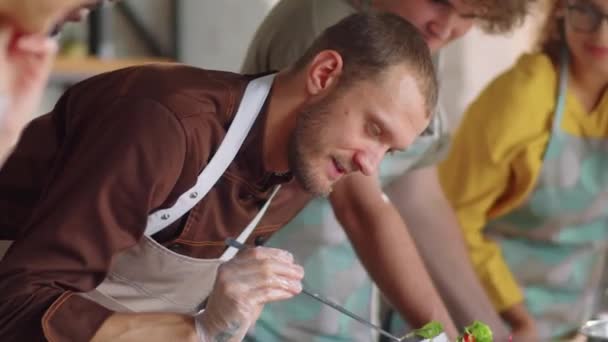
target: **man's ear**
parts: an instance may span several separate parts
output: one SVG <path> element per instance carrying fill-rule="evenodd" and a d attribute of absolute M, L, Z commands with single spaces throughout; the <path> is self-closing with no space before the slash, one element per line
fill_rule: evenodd
<path fill-rule="evenodd" d="M 309 64 L 307 72 L 307 80 L 306 84 L 307 90 L 310 95 L 317 95 L 334 86 L 337 84 L 339 78 L 343 71 L 343 60 L 340 54 L 333 50 L 323 50 L 317 54 Z"/>

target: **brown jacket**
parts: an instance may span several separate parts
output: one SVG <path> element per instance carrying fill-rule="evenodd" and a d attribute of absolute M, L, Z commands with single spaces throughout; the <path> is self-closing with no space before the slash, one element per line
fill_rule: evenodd
<path fill-rule="evenodd" d="M 156 65 L 130 68 L 94 77 L 69 89 L 59 101 L 52 112 L 34 121 L 27 129 L 15 152 L 0 172 L 0 238 L 17 240 L 0 264 L 0 341 L 35 341 L 47 339 L 53 341 L 87 341 L 112 312 L 73 293 L 90 291 L 103 281 L 115 254 L 135 244 L 142 237 L 148 214 L 160 208 L 170 207 L 178 197 L 192 186 L 222 140 L 231 122 L 250 77 L 177 65 Z M 275 184 L 289 182 L 279 193 L 248 242 L 259 244 L 295 216 L 310 198 L 286 175 L 276 175 L 265 170 L 262 161 L 263 129 L 266 117 L 263 109 L 239 153 L 224 175 L 201 202 L 182 219 L 154 237 L 171 250 L 191 257 L 218 258 L 222 252 L 224 238 L 238 235 L 269 196 Z"/>

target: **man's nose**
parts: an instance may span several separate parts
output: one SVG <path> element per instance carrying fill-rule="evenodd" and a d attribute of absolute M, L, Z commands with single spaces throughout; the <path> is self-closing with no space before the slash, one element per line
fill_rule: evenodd
<path fill-rule="evenodd" d="M 443 42 L 448 41 L 452 33 L 453 27 L 452 22 L 454 19 L 452 13 L 429 23 L 429 30 L 433 36 Z"/>
<path fill-rule="evenodd" d="M 364 152 L 359 152 L 355 154 L 354 159 L 355 163 L 359 169 L 360 172 L 367 176 L 373 175 L 377 170 L 382 159 L 388 148 L 377 149 Z"/>

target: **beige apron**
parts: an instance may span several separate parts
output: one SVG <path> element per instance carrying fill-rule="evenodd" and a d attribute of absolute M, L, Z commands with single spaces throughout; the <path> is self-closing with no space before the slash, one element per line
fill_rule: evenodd
<path fill-rule="evenodd" d="M 145 233 L 139 243 L 115 256 L 106 279 L 94 290 L 80 295 L 96 302 L 114 311 L 127 312 L 170 312 L 188 314 L 195 314 L 201 311 L 203 304 L 213 287 L 218 267 L 223 262 L 231 259 L 238 251 L 232 247 L 228 248 L 219 259 L 197 259 L 178 254 L 157 243 L 151 236 L 176 221 L 196 205 L 220 178 L 235 157 L 253 124 L 267 97 L 275 75 L 271 74 L 254 80 L 249 83 L 234 119 L 226 135 L 212 159 L 198 177 L 197 182 L 190 190 L 180 196 L 173 207 L 157 211 L 149 215 Z M 279 189 L 278 185 L 268 200 L 260 211 L 238 237 L 238 241 L 243 242 L 249 237 Z"/>
<path fill-rule="evenodd" d="M 116 256 L 105 280 L 94 290 L 81 295 L 115 311 L 152 312 L 168 312 L 188 314 L 195 314 L 201 311 L 203 304 L 213 287 L 218 267 L 221 263 L 230 259 L 235 255 L 230 247 L 219 259 L 197 259 L 178 254 L 164 247 L 146 235 L 138 244 Z M 248 238 L 280 187 L 276 187 L 272 195 L 258 214 L 247 227 L 236 240 L 243 242 Z"/>
<path fill-rule="evenodd" d="M 211 292 L 219 265 L 233 257 L 238 251 L 230 246 L 219 259 L 197 259 L 178 254 L 157 243 L 151 236 L 174 222 L 185 214 L 197 204 L 220 178 L 236 155 L 246 137 L 265 101 L 269 92 L 274 78 L 273 74 L 253 80 L 249 83 L 234 119 L 224 139 L 213 157 L 199 176 L 195 186 L 180 196 L 173 207 L 155 212 L 149 216 L 144 236 L 138 244 L 116 256 L 107 277 L 95 290 L 81 295 L 90 299 L 115 311 L 154 312 L 170 312 L 188 314 L 195 314 L 201 311 L 205 300 Z M 239 236 L 237 240 L 243 243 L 253 231 L 279 189 L 277 186 L 271 196 L 260 211 Z"/>

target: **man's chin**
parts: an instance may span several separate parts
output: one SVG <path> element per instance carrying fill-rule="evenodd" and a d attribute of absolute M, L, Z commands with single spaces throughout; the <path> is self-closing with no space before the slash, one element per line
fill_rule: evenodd
<path fill-rule="evenodd" d="M 315 194 L 317 197 L 321 197 L 325 198 L 329 197 L 333 190 L 333 187 L 329 186 L 331 187 L 327 188 L 321 192 L 318 192 Z"/>
<path fill-rule="evenodd" d="M 331 187 L 320 188 L 322 187 L 310 188 L 304 188 L 305 191 L 310 194 L 316 197 L 324 197 L 324 198 L 329 196 L 333 190 L 334 189 L 330 186 Z"/>
<path fill-rule="evenodd" d="M 332 184 L 320 185 L 322 184 L 315 183 L 308 181 L 304 181 L 296 177 L 302 189 L 309 194 L 316 197 L 328 197 L 333 189 Z"/>

